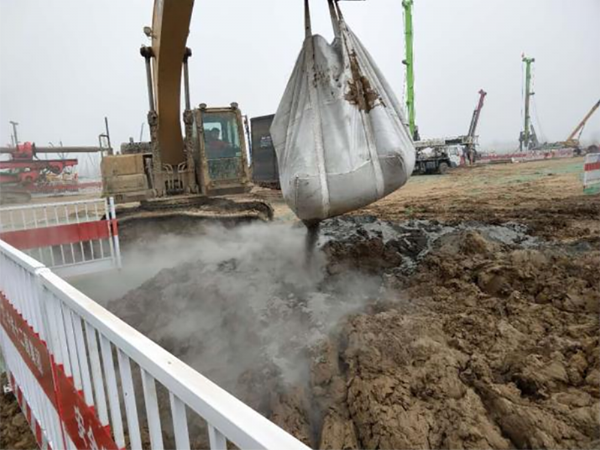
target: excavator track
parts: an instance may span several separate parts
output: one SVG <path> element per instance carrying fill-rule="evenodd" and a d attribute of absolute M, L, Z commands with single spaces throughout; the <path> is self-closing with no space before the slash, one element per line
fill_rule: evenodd
<path fill-rule="evenodd" d="M 273 210 L 270 204 L 263 201 L 245 197 L 205 197 L 196 195 L 183 197 L 145 200 L 140 203 L 140 211 L 151 213 L 159 213 L 180 214 L 199 217 L 204 215 L 205 217 L 217 218 L 221 216 L 228 217 L 253 217 L 265 221 L 270 221 L 273 217 Z"/>
<path fill-rule="evenodd" d="M 162 234 L 192 235 L 197 226 L 211 223 L 229 226 L 258 221 L 263 222 L 272 221 L 274 214 L 273 208 L 268 202 L 262 201 L 250 196 L 239 197 L 203 197 L 191 196 L 187 198 L 169 198 L 149 201 L 145 201 L 140 204 L 118 205 L 117 210 L 121 240 L 125 243 L 153 239 Z"/>

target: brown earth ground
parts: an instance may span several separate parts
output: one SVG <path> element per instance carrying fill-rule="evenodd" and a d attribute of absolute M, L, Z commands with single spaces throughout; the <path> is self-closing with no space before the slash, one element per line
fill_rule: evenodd
<path fill-rule="evenodd" d="M 309 382 L 294 386 L 282 385 L 275 375 L 250 371 L 239 379 L 243 399 L 312 447 L 326 449 L 391 448 L 600 448 L 600 369 L 599 338 L 600 196 L 583 196 L 581 182 L 582 158 L 458 169 L 443 176 L 413 177 L 405 188 L 351 216 L 371 215 L 394 222 L 421 219 L 453 225 L 473 221 L 497 226 L 509 222 L 527 225 L 527 233 L 542 239 L 534 245 L 501 242 L 478 230 L 459 229 L 440 239 L 410 274 L 399 269 L 404 244 L 375 237 L 350 238 L 344 245 L 325 245 L 330 277 L 351 269 L 381 275 L 387 288 L 385 297 L 368 304 L 362 311 L 344 317 L 331 333 L 310 350 Z M 260 189 L 255 194 L 274 203 L 276 220 L 295 220 L 277 193 Z M 268 384 L 269 395 L 257 397 L 252 394 L 258 384 Z M 2 400 L 2 424 L 11 420 L 5 415 L 15 407 Z M 14 448 L 17 442 L 2 442 L 5 448 Z M 174 352 L 178 345 L 171 342 L 167 348 Z M 124 317 L 136 326 L 133 317 Z"/>
<path fill-rule="evenodd" d="M 13 449 L 24 450 L 33 449 L 37 448 L 37 444 L 25 417 L 21 412 L 20 407 L 16 399 L 12 393 L 4 394 L 0 390 L 0 449 L 5 450 Z M 6 384 L 7 380 L 4 374 L 0 376 L 0 387 Z"/>
<path fill-rule="evenodd" d="M 526 224 L 534 235 L 558 239 L 600 238 L 600 197 L 583 195 L 582 176 L 584 158 L 569 158 L 526 163 L 489 165 L 455 169 L 444 175 L 416 176 L 411 178 L 406 186 L 387 197 L 352 214 L 355 215 L 373 215 L 383 220 L 401 221 L 409 219 L 429 219 L 447 222 L 457 222 L 471 220 L 494 224 L 512 221 Z M 293 214 L 282 200 L 279 192 L 260 189 L 257 194 L 273 203 L 277 219 L 293 221 Z"/>
<path fill-rule="evenodd" d="M 413 177 L 406 187 L 352 215 L 370 214 L 386 220 L 427 219 L 452 224 L 470 221 L 492 224 L 515 222 L 527 225 L 530 234 L 549 240 L 547 244 L 532 250 L 497 244 L 475 232 L 466 232 L 447 242 L 439 242 L 411 277 L 393 277 L 407 302 L 393 299 L 383 312 L 360 314 L 347 318 L 338 335 L 323 344 L 323 354 L 312 368 L 311 391 L 324 412 L 320 436 L 311 442 L 325 448 L 597 448 L 600 443 L 600 362 L 598 349 L 600 290 L 598 278 L 600 263 L 600 196 L 584 196 L 581 182 L 582 158 L 458 169 L 444 176 Z M 357 251 L 346 254 L 352 267 L 360 264 L 365 255 Z M 383 248 L 380 260 L 390 259 Z"/>
<path fill-rule="evenodd" d="M 600 197 L 583 195 L 582 181 L 583 157 L 516 164 L 492 165 L 458 169 L 444 176 L 413 177 L 405 188 L 374 204 L 361 210 L 358 214 L 372 214 L 382 219 L 401 220 L 408 218 L 433 219 L 443 221 L 457 221 L 474 220 L 492 224 L 513 221 L 526 224 L 534 235 L 563 240 L 570 239 L 591 238 L 597 240 L 600 236 Z"/>
<path fill-rule="evenodd" d="M 349 216 L 339 227 L 358 225 L 345 236 L 324 243 L 322 249 L 327 257 L 327 283 L 346 273 L 366 273 L 383 277 L 386 294 L 365 304 L 361 311 L 345 315 L 317 345 L 299 348 L 292 345 L 288 352 L 307 352 L 308 381 L 294 384 L 283 380 L 277 368 L 257 356 L 256 364 L 241 374 L 233 393 L 315 449 L 396 448 L 597 448 L 600 444 L 600 364 L 598 339 L 600 303 L 598 272 L 600 265 L 600 196 L 583 196 L 580 178 L 583 159 L 574 159 L 460 169 L 443 176 L 415 177 L 399 192 Z M 160 306 L 169 286 L 177 285 L 186 312 L 197 309 L 219 317 L 206 335 L 218 335 L 231 352 L 251 341 L 255 349 L 262 341 L 246 319 L 253 314 L 210 282 L 216 276 L 202 262 L 166 270 L 112 305 L 116 313 L 186 361 L 203 360 L 206 366 L 198 369 L 210 372 L 210 352 L 191 343 L 203 337 L 173 338 L 162 331 L 178 319 L 143 317 L 143 312 Z M 413 271 L 402 270 L 403 257 L 422 250 L 428 239 L 418 234 L 424 229 L 449 226 L 452 231 L 436 240 Z M 383 218 L 393 224 L 411 223 L 418 229 L 391 240 L 365 230 L 374 222 L 377 227 Z M 278 193 L 258 189 L 255 194 L 274 203 L 276 221 L 295 220 Z M 222 262 L 225 271 L 233 271 L 237 278 L 253 277 L 254 272 L 237 271 L 244 264 L 235 259 Z M 507 243 L 493 234 L 524 225 L 524 235 Z M 244 317 L 243 336 L 228 337 Z M 297 313 L 288 311 L 285 324 L 295 323 Z M 336 234 L 335 225 L 324 225 L 324 233 Z M 268 312 L 270 324 L 281 319 Z M 215 298 L 206 298 L 212 289 L 218 293 Z"/>

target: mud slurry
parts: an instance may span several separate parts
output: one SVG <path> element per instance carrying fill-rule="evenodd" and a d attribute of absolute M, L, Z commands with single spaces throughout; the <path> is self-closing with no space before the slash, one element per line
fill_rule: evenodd
<path fill-rule="evenodd" d="M 123 318 L 314 448 L 597 448 L 599 444 L 600 385 L 599 330 L 600 295 L 598 287 L 599 248 L 587 242 L 554 243 L 531 237 L 519 224 L 485 225 L 473 222 L 450 226 L 432 221 L 384 222 L 368 216 L 328 220 L 321 224 L 321 262 L 313 273 L 302 273 L 302 233 L 292 240 L 292 254 L 281 253 L 276 242 L 258 246 L 247 263 L 247 251 L 223 252 L 223 260 L 199 260 L 164 271 L 110 307 Z M 270 283 L 269 290 L 256 289 L 260 283 Z M 261 242 L 260 231 L 254 231 L 255 241 Z M 161 314 L 146 314 L 159 306 Z"/>

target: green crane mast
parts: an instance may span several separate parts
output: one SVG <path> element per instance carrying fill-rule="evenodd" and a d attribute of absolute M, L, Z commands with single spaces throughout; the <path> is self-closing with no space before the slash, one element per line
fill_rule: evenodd
<path fill-rule="evenodd" d="M 406 102 L 408 114 L 409 128 L 411 135 L 415 140 L 419 140 L 415 119 L 414 88 L 414 76 L 413 43 L 413 33 L 412 12 L 413 0 L 403 0 L 402 4 L 404 9 L 405 29 L 405 58 L 403 61 L 406 67 L 406 73 L 407 95 Z"/>
<path fill-rule="evenodd" d="M 525 70 L 526 74 L 525 81 L 525 98 L 524 121 L 524 128 L 521 136 L 520 143 L 521 150 L 529 150 L 532 143 L 531 123 L 530 114 L 530 97 L 535 94 L 531 90 L 531 66 L 535 59 L 536 58 L 529 58 L 523 55 L 522 60 L 525 64 Z"/>

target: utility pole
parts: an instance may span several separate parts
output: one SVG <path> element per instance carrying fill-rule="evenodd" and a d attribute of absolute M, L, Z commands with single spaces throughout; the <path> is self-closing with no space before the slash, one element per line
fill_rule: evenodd
<path fill-rule="evenodd" d="M 15 148 L 18 148 L 19 140 L 18 141 L 17 127 L 19 124 L 19 123 L 12 121 L 8 122 L 12 125 L 13 129 L 13 133 L 15 144 Z"/>
<path fill-rule="evenodd" d="M 523 55 L 522 60 L 525 64 L 526 77 L 525 80 L 525 99 L 524 122 L 524 127 L 521 139 L 521 150 L 529 150 L 531 138 L 530 100 L 531 96 L 533 96 L 535 92 L 531 92 L 531 66 L 535 59 L 536 58 L 529 58 Z"/>
<path fill-rule="evenodd" d="M 402 63 L 406 66 L 407 97 L 406 102 L 408 116 L 410 135 L 415 140 L 419 140 L 416 132 L 414 94 L 414 69 L 413 46 L 413 33 L 412 12 L 413 0 L 403 0 L 402 4 L 404 9 L 405 29 L 405 58 Z"/>

